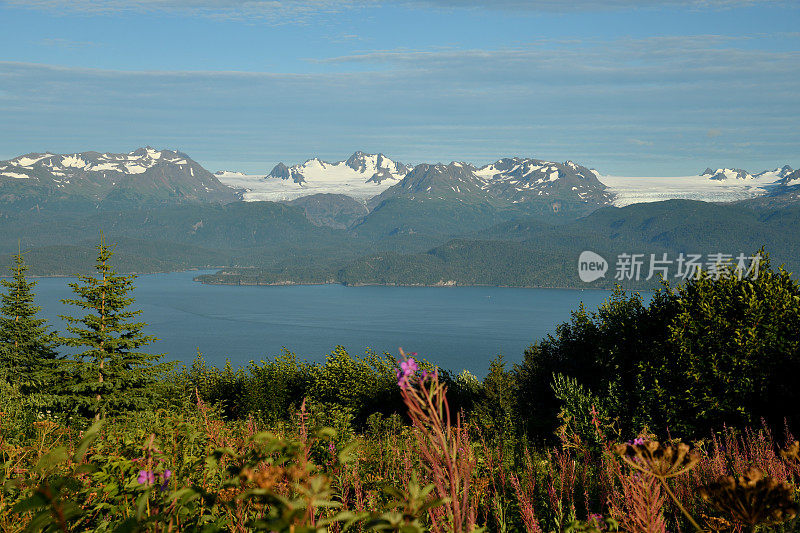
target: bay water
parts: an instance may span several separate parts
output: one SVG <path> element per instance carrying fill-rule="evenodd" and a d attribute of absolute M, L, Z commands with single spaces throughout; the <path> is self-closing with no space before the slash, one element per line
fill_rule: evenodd
<path fill-rule="evenodd" d="M 242 286 L 204 285 L 192 280 L 202 271 L 142 275 L 135 280 L 133 309 L 142 309 L 141 320 L 147 323 L 146 332 L 160 339 L 146 349 L 153 353 L 165 353 L 165 360 L 190 364 L 200 349 L 208 363 L 222 367 L 228 358 L 234 367 L 279 355 L 284 347 L 307 361 L 320 362 L 339 344 L 353 354 L 363 354 L 367 348 L 397 355 L 398 348 L 417 353 L 440 367 L 458 372 L 465 369 L 482 378 L 487 373 L 490 360 L 502 353 L 509 366 L 522 361 L 525 348 L 549 334 L 554 334 L 557 324 L 570 320 L 570 314 L 582 302 L 592 311 L 611 295 L 603 290 L 531 289 L 487 287 L 347 287 L 339 285 L 277 286 Z M 42 316 L 61 332 L 65 324 L 57 315 L 81 316 L 79 308 L 62 304 L 60 299 L 72 297 L 69 278 L 40 278 L 35 289 Z"/>

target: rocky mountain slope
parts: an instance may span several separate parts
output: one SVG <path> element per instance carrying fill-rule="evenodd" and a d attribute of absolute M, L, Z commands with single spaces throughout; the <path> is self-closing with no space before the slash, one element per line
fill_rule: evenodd
<path fill-rule="evenodd" d="M 519 204 L 534 201 L 559 201 L 563 200 L 594 205 L 610 205 L 614 196 L 606 191 L 605 185 L 599 181 L 596 172 L 572 162 L 558 163 L 517 157 L 501 159 L 493 163 L 477 168 L 466 163 L 454 162 L 447 165 L 439 164 L 434 165 L 424 164 L 418 165 L 399 182 L 372 200 L 371 204 L 376 205 L 388 198 L 401 195 L 422 198 L 474 200 L 497 200 L 513 204 Z"/>

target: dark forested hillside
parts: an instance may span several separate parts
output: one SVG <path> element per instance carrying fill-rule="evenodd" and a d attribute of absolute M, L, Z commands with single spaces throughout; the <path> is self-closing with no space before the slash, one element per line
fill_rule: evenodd
<path fill-rule="evenodd" d="M 225 267 L 225 275 L 203 277 L 204 281 L 218 283 L 320 283 L 428 285 L 432 284 L 537 286 L 611 286 L 616 255 L 624 253 L 655 254 L 751 254 L 762 246 L 773 251 L 773 261 L 795 272 L 800 268 L 800 204 L 789 202 L 770 207 L 755 201 L 727 204 L 680 200 L 631 205 L 623 208 L 605 207 L 576 220 L 574 212 L 560 216 L 538 210 L 547 206 L 531 203 L 511 206 L 495 203 L 397 197 L 388 199 L 346 230 L 311 223 L 308 212 L 315 203 L 235 202 L 224 204 L 192 204 L 121 210 L 95 210 L 85 213 L 60 213 L 47 210 L 0 214 L 1 267 L 19 247 L 29 250 L 33 274 L 71 274 L 89 266 L 94 242 L 101 231 L 117 245 L 122 270 L 144 272 L 206 267 Z M 588 285 L 579 282 L 576 271 L 578 254 L 589 249 L 606 258 L 613 269 L 607 276 Z M 316 216 L 337 218 L 324 199 Z M 343 218 L 353 216 L 350 203 L 341 205 Z M 632 286 L 652 286 L 656 280 Z"/>
<path fill-rule="evenodd" d="M 618 254 L 666 254 L 673 259 L 680 253 L 706 255 L 715 253 L 751 255 L 762 246 L 775 251 L 772 256 L 775 264 L 785 264 L 790 271 L 798 272 L 800 245 L 800 206 L 757 212 L 738 205 L 679 200 L 633 205 L 623 208 L 603 208 L 588 216 L 570 223 L 553 225 L 531 217 L 503 223 L 435 248 L 423 254 L 377 254 L 357 260 L 340 271 L 340 281 L 347 283 L 432 284 L 446 283 L 467 285 L 476 284 L 524 286 L 554 286 L 609 287 L 614 285 L 614 261 Z M 612 269 L 606 277 L 587 285 L 579 281 L 576 270 L 578 257 L 583 250 L 593 250 L 609 260 Z M 648 283 L 631 284 L 637 286 L 655 286 L 658 280 L 654 278 Z"/>
<path fill-rule="evenodd" d="M 166 207 L 120 211 L 98 211 L 85 216 L 47 212 L 29 212 L 3 217 L 2 224 L 5 229 L 0 235 L 0 250 L 6 255 L 0 261 L 4 264 L 20 244 L 40 260 L 30 262 L 34 274 L 61 274 L 78 271 L 87 264 L 81 257 L 90 257 L 100 231 L 117 244 L 124 271 L 144 272 L 208 266 L 255 266 L 309 256 L 333 258 L 360 252 L 359 243 L 343 232 L 311 224 L 301 208 L 272 202 L 235 202 L 228 204 L 190 204 Z"/>

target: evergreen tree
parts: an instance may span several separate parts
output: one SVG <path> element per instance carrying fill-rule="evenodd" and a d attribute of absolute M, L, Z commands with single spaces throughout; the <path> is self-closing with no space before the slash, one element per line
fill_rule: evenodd
<path fill-rule="evenodd" d="M 127 295 L 133 288 L 134 275 L 126 276 L 118 275 L 109 263 L 113 250 L 101 237 L 95 269 L 95 276 L 78 276 L 78 281 L 70 284 L 77 298 L 61 300 L 66 304 L 76 305 L 89 312 L 81 318 L 62 316 L 68 323 L 67 330 L 74 336 L 62 339 L 65 345 L 86 349 L 75 355 L 74 374 L 70 389 L 75 408 L 83 415 L 92 415 L 97 419 L 108 414 L 141 409 L 146 406 L 158 377 L 169 368 L 169 364 L 157 363 L 163 354 L 147 354 L 137 350 L 157 340 L 154 336 L 142 334 L 145 323 L 132 320 L 142 312 L 128 309 L 135 299 Z"/>
<path fill-rule="evenodd" d="M 34 289 L 36 282 L 28 281 L 25 274 L 28 269 L 21 252 L 14 256 L 14 263 L 11 269 L 12 276 L 10 280 L 0 280 L 0 284 L 6 291 L 0 297 L 0 379 L 4 379 L 17 388 L 20 394 L 29 404 L 38 409 L 52 408 L 55 399 L 56 374 L 60 363 L 56 350 L 58 337 L 46 326 L 46 320 L 35 318 L 41 308 L 34 305 Z"/>

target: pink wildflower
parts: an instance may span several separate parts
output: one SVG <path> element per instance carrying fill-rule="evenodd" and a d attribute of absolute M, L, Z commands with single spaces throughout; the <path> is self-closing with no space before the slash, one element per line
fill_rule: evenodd
<path fill-rule="evenodd" d="M 404 389 L 409 388 L 409 379 L 415 374 L 418 369 L 418 365 L 413 357 L 409 357 L 406 361 L 399 361 L 400 367 L 396 372 L 399 387 Z M 414 353 L 410 355 L 417 355 Z"/>
<path fill-rule="evenodd" d="M 150 485 L 155 482 L 155 476 L 154 472 L 147 470 L 140 470 L 137 480 L 139 484 Z"/>

